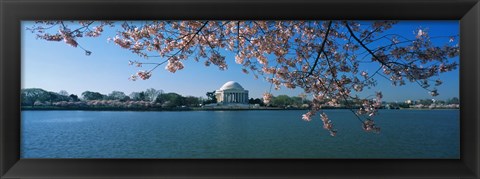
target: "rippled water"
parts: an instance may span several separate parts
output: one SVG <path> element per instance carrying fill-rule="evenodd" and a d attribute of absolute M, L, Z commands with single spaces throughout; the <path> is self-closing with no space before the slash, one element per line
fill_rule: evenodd
<path fill-rule="evenodd" d="M 323 130 L 318 116 L 311 122 L 302 121 L 301 116 L 305 111 L 287 111 L 199 111 L 177 112 L 119 112 L 77 111 L 22 111 L 21 158 L 28 158 L 459 158 L 460 133 L 459 135 L 459 110 L 382 110 L 375 120 L 382 128 L 382 132 L 378 134 L 363 132 L 360 122 L 348 110 L 327 110 L 326 112 L 339 131 L 336 137 L 329 136 L 328 131 Z"/>

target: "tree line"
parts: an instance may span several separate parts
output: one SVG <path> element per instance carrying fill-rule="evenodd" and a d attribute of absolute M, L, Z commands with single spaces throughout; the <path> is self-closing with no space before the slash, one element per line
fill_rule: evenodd
<path fill-rule="evenodd" d="M 57 92 L 48 91 L 40 88 L 28 88 L 21 90 L 21 105 L 25 107 L 53 106 L 62 107 L 106 107 L 129 108 L 145 108 L 147 107 L 162 108 L 195 107 L 199 107 L 206 104 L 217 103 L 215 96 L 209 92 L 205 93 L 207 98 L 190 96 L 183 96 L 174 92 L 166 93 L 162 90 L 151 88 L 144 91 L 137 92 L 133 92 L 128 95 L 121 91 L 113 91 L 108 94 L 103 94 L 99 92 L 89 91 L 85 91 L 79 96 L 71 94 L 64 90 Z M 250 98 L 248 103 L 252 105 L 258 104 L 260 106 L 278 107 L 285 108 L 308 108 L 310 101 L 303 97 L 280 95 L 278 96 L 273 96 L 271 102 L 266 105 L 261 98 Z"/>
<path fill-rule="evenodd" d="M 277 96 L 272 96 L 272 97 L 269 103 L 267 104 L 268 106 L 286 108 L 308 108 L 310 105 L 311 101 L 306 99 L 305 97 L 299 96 L 291 96 L 283 95 L 279 95 Z M 265 105 L 262 100 L 258 99 L 252 100 L 254 99 L 250 99 L 249 102 L 250 103 L 256 103 L 260 101 L 261 103 L 259 104 L 264 105 Z"/>
<path fill-rule="evenodd" d="M 38 106 L 48 106 L 71 107 L 109 107 L 128 108 L 135 107 L 139 108 L 152 107 L 163 108 L 186 107 L 197 107 L 201 105 L 204 100 L 201 97 L 185 96 L 175 93 L 164 93 L 163 90 L 158 90 L 151 88 L 144 91 L 137 92 L 133 92 L 128 95 L 120 91 L 113 91 L 108 94 L 103 94 L 98 92 L 88 91 L 83 92 L 80 97 L 74 94 L 70 94 L 63 90 L 57 93 L 38 88 L 21 89 L 21 105 L 33 107 Z"/>
<path fill-rule="evenodd" d="M 451 108 L 459 108 L 460 103 L 460 99 L 457 97 L 453 97 L 445 100 L 424 99 L 415 100 L 415 101 L 410 100 L 402 102 L 390 102 L 386 103 L 387 108 L 396 108 L 394 109 L 401 108 Z"/>

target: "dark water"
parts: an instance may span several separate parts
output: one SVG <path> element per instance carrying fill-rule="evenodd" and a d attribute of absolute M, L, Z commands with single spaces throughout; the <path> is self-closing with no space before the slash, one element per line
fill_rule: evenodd
<path fill-rule="evenodd" d="M 301 115 L 306 111 L 203 111 L 181 112 L 106 112 L 84 111 L 22 111 L 21 158 L 28 158 L 459 158 L 459 110 L 382 110 L 375 120 L 382 128 L 382 132 L 378 134 L 363 132 L 360 122 L 347 110 L 327 110 L 326 112 L 339 131 L 336 137 L 329 136 L 328 131 L 324 130 L 318 116 L 311 122 L 301 121 Z"/>

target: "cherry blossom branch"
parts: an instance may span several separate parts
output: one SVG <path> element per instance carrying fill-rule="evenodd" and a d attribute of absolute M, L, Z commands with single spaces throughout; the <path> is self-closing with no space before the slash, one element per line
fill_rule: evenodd
<path fill-rule="evenodd" d="M 193 40 L 201 31 L 208 23 L 208 21 L 206 21 L 196 32 L 184 46 L 174 54 L 170 57 L 168 58 L 164 61 L 155 65 L 153 68 L 148 71 L 141 71 L 137 73 L 137 77 L 138 75 L 141 79 L 145 80 L 149 78 L 150 78 L 152 71 L 153 71 L 161 65 L 167 62 L 171 62 L 169 61 L 177 56 L 175 55 L 177 55 L 182 52 L 182 54 L 184 50 Z M 137 79 L 136 76 L 133 75 L 129 78 L 134 81 Z M 182 67 L 183 69 L 183 66 Z"/>
<path fill-rule="evenodd" d="M 360 39 L 355 35 L 350 27 L 346 21 L 344 21 L 344 23 L 348 30 L 350 34 L 359 44 L 360 45 L 373 57 L 380 63 L 384 66 L 388 68 L 393 71 L 395 71 L 391 66 L 384 62 L 367 47 L 366 46 L 364 43 L 362 43 Z M 417 79 L 412 76 L 411 74 L 407 73 L 404 74 L 408 75 L 418 83 L 421 87 L 430 92 L 433 92 L 437 90 L 430 90 L 421 85 L 420 84 Z"/>
<path fill-rule="evenodd" d="M 363 120 L 358 116 L 356 112 L 355 112 L 351 109 L 350 108 L 352 107 L 348 101 L 349 100 L 345 97 L 345 93 L 343 92 L 341 92 L 341 95 L 345 101 L 347 105 L 347 106 L 349 109 L 356 117 L 362 124 L 363 122 Z M 325 58 L 327 63 L 330 70 L 333 70 L 332 67 L 329 57 L 326 54 L 326 58 Z M 332 75 L 332 78 L 334 82 L 335 82 L 337 86 L 340 86 L 340 83 L 338 82 L 336 77 Z M 325 53 L 325 51 L 322 52 Z M 341 88 L 340 90 L 342 90 Z"/>
<path fill-rule="evenodd" d="M 240 21 L 237 21 L 237 54 L 241 53 L 240 52 Z"/>
<path fill-rule="evenodd" d="M 309 73 L 306 77 L 308 78 L 313 72 L 315 68 L 317 65 L 318 61 L 320 57 L 323 52 L 323 50 L 328 39 L 328 37 L 332 23 L 332 21 L 329 21 L 328 24 L 327 30 L 326 30 L 324 39 L 318 51 L 318 54 L 316 58 L 312 68 L 311 69 Z"/>
<path fill-rule="evenodd" d="M 362 42 L 369 38 L 373 33 L 377 32 L 380 28 L 381 27 L 377 27 L 376 29 L 372 31 L 364 37 L 361 41 Z"/>

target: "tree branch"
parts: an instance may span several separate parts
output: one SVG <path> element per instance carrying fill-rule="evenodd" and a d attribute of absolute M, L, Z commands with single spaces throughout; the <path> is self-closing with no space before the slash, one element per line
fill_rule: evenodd
<path fill-rule="evenodd" d="M 361 123 L 365 123 L 363 121 L 353 109 L 350 109 L 354 106 L 350 104 L 346 96 L 345 92 L 343 88 L 341 88 L 340 91 L 342 93 L 341 95 L 347 105 L 349 109 L 356 117 Z M 327 55 L 326 58 L 327 64 L 330 70 L 331 72 L 332 70 L 332 66 L 328 57 Z M 340 85 L 335 76 L 332 73 L 332 78 L 336 85 L 338 86 Z M 325 51 L 322 52 L 325 53 Z"/>
<path fill-rule="evenodd" d="M 193 40 L 201 31 L 208 23 L 210 21 L 205 21 L 205 23 L 199 28 L 191 39 L 178 51 L 173 55 L 171 56 L 173 57 L 177 55 L 179 53 L 183 51 L 184 51 L 184 50 Z M 171 57 L 164 61 L 165 62 L 160 63 L 150 70 L 147 72 L 149 73 L 156 69 L 156 68 L 162 64 L 163 64 L 168 61 Z"/>
<path fill-rule="evenodd" d="M 346 21 L 344 21 L 344 23 L 352 37 L 373 57 L 379 62 L 386 67 L 393 71 L 396 71 L 389 65 L 387 65 L 391 63 L 386 63 L 380 60 L 380 58 L 375 55 L 358 37 L 356 37 L 354 33 Z M 417 79 L 414 78 L 411 74 L 407 73 L 405 73 L 405 74 L 413 79 L 418 84 L 423 88 L 428 91 L 432 92 L 433 91 L 425 87 L 420 84 Z"/>
<path fill-rule="evenodd" d="M 332 23 L 332 21 L 329 21 L 327 30 L 324 38 L 319 50 L 318 49 L 318 54 L 316 58 L 312 68 L 311 69 L 309 73 L 306 77 L 307 78 L 312 74 L 317 64 L 321 54 L 323 53 L 326 42 L 328 38 L 329 33 Z"/>

